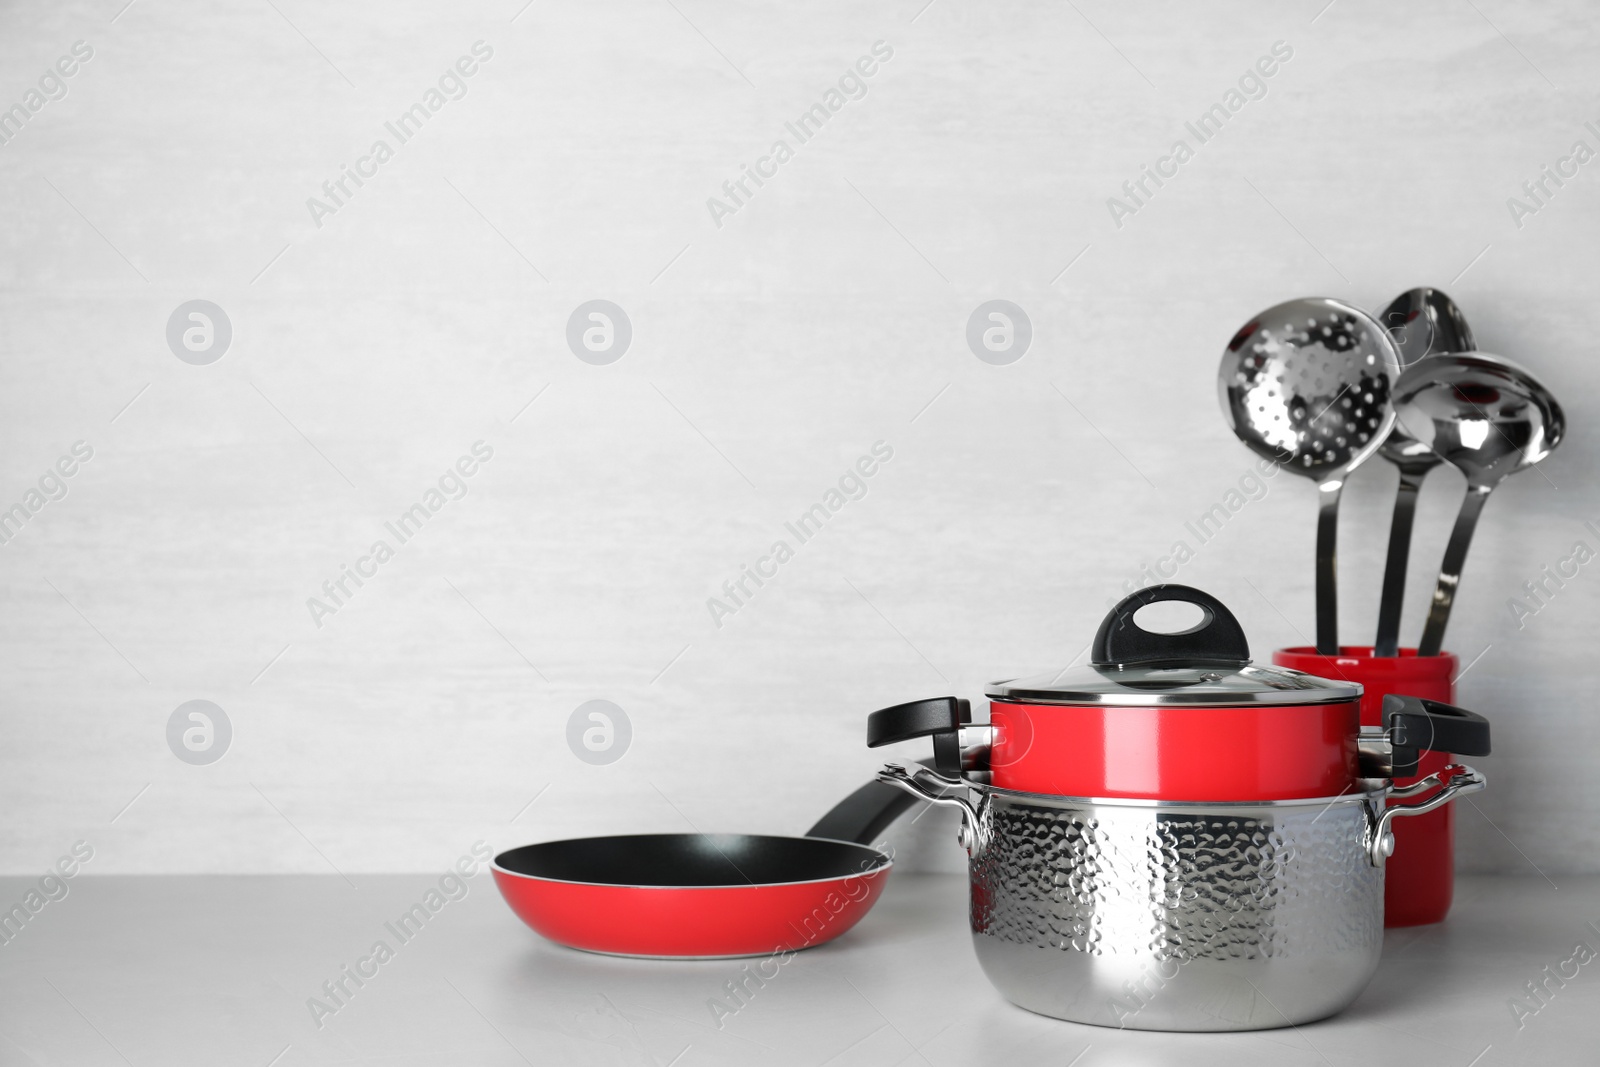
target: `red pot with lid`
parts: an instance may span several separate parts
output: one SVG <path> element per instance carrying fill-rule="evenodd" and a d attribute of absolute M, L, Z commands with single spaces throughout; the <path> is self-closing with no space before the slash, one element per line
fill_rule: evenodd
<path fill-rule="evenodd" d="M 1266 801 L 1339 796 L 1359 789 L 1358 780 L 1412 772 L 1425 749 L 1486 756 L 1489 725 L 1478 715 L 1432 701 L 1411 700 L 1385 709 L 1384 724 L 1362 735 L 1359 682 L 1321 678 L 1290 668 L 1252 664 L 1246 637 L 1232 613 L 1215 597 L 1186 585 L 1164 584 L 1137 591 L 1114 607 L 1097 630 L 1088 665 L 989 685 L 990 724 L 973 727 L 968 702 L 954 697 L 914 702 L 874 713 L 869 719 L 869 746 L 930 735 L 939 769 L 982 776 L 994 788 L 1024 793 L 1079 797 L 1198 801 Z M 1143 608 L 1160 602 L 1183 602 L 1201 609 L 1201 621 L 1180 633 L 1157 633 L 1142 628 L 1134 616 Z"/>

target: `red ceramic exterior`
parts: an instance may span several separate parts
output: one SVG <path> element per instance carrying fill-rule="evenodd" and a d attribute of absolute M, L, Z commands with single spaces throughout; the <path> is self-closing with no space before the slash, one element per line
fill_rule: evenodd
<path fill-rule="evenodd" d="M 1339 795 L 1348 791 L 1357 774 L 1358 709 L 1354 700 L 1314 705 L 1186 706 L 1040 705 L 1001 701 L 990 702 L 991 721 L 997 728 L 990 758 L 994 785 L 1003 789 L 1068 796 L 1196 801 L 1259 801 Z"/>
<path fill-rule="evenodd" d="M 1387 863 L 1385 902 L 1386 925 L 1398 927 L 1442 922 L 1450 909 L 1453 893 L 1455 804 L 1448 804 L 1429 814 L 1393 820 L 1396 850 Z M 1323 677 L 1357 682 L 1365 686 L 1361 704 L 1361 724 L 1373 726 L 1381 725 L 1381 706 L 1384 695 L 1402 694 L 1454 704 L 1454 680 L 1460 663 L 1451 653 L 1419 658 L 1414 649 L 1401 649 L 1398 657 L 1373 658 L 1371 646 L 1342 646 L 1338 657 L 1318 655 L 1312 647 L 1286 648 L 1273 653 L 1273 663 Z M 1421 777 L 1438 771 L 1451 762 L 1450 753 L 1425 753 L 1420 764 Z M 1397 784 L 1409 784 L 1417 778 L 1397 778 Z"/>
<path fill-rule="evenodd" d="M 499 891 L 515 913 L 534 931 L 560 944 L 591 951 L 639 956 L 688 957 L 754 956 L 813 947 L 838 937 L 855 925 L 880 895 L 889 871 L 887 865 L 872 872 L 813 882 L 709 887 L 637 887 L 566 882 L 514 874 L 497 867 L 492 870 Z"/>

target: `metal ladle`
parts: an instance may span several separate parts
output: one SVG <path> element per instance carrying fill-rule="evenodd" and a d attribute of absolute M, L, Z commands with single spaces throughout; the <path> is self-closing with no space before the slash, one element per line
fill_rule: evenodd
<path fill-rule="evenodd" d="M 1376 450 L 1395 424 L 1389 396 L 1400 372 L 1398 353 L 1384 328 L 1366 312 L 1342 301 L 1317 297 L 1288 301 L 1259 314 L 1236 333 L 1222 357 L 1217 376 L 1220 403 L 1231 429 L 1249 448 L 1292 472 L 1318 481 L 1320 500 L 1316 560 L 1317 650 L 1326 656 L 1338 654 L 1336 560 L 1337 514 L 1340 493 L 1347 476 Z"/>
<path fill-rule="evenodd" d="M 1491 492 L 1502 480 L 1543 460 L 1558 446 L 1564 433 L 1564 414 L 1553 396 L 1530 373 L 1509 360 L 1481 353 L 1440 354 L 1407 370 L 1395 387 L 1394 406 L 1405 430 L 1464 474 L 1467 480 L 1465 496 L 1446 550 L 1417 655 L 1438 655 L 1476 523 Z"/>
<path fill-rule="evenodd" d="M 1400 469 L 1382 589 L 1374 656 L 1397 657 L 1399 650 L 1399 633 L 1416 500 L 1424 477 L 1443 460 L 1396 424 L 1381 446 L 1379 454 Z M 1436 289 L 1423 287 L 1399 295 L 1387 308 L 1381 318 L 1396 345 L 1403 368 L 1410 368 L 1429 355 L 1473 351 L 1477 347 L 1464 316 L 1448 295 Z"/>

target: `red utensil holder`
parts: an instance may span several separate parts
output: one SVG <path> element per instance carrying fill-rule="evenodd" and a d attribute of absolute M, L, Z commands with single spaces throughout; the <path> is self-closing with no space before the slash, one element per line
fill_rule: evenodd
<path fill-rule="evenodd" d="M 1385 926 L 1394 927 L 1425 925 L 1444 920 L 1453 898 L 1455 804 L 1447 804 L 1430 814 L 1394 821 L 1396 848 L 1387 865 L 1385 896 Z M 1396 694 L 1455 703 L 1454 681 L 1460 661 L 1451 653 L 1419 658 L 1414 649 L 1402 648 L 1398 657 L 1374 657 L 1372 646 L 1342 646 L 1339 656 L 1319 655 L 1312 646 L 1280 649 L 1273 653 L 1274 664 L 1323 677 L 1358 683 L 1365 687 L 1360 702 L 1360 719 L 1362 726 L 1380 726 L 1382 702 L 1385 695 Z M 1442 769 L 1452 761 L 1449 753 L 1428 751 L 1422 755 L 1417 777 L 1395 779 L 1402 786 Z"/>

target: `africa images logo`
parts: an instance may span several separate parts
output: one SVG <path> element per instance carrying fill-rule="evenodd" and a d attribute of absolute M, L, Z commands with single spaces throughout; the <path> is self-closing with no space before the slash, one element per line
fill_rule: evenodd
<path fill-rule="evenodd" d="M 69 55 L 61 55 L 51 68 L 47 68 L 38 79 L 36 88 L 31 87 L 24 92 L 20 101 L 0 111 L 0 145 L 6 145 L 23 131 L 24 127 L 51 102 L 64 99 L 69 91 L 68 79 L 72 78 L 95 54 L 93 47 L 83 39 L 72 43 Z"/>
<path fill-rule="evenodd" d="M 767 181 L 776 177 L 780 167 L 795 158 L 797 147 L 808 142 L 819 133 L 832 116 L 843 110 L 848 101 L 864 99 L 868 92 L 867 80 L 894 56 L 894 48 L 882 39 L 871 45 L 870 55 L 862 55 L 820 98 L 793 121 L 785 122 L 784 129 L 795 140 L 793 145 L 784 137 L 776 138 L 766 153 L 756 158 L 753 165 L 740 164 L 741 174 L 722 183 L 722 197 L 714 196 L 706 199 L 711 221 L 718 229 L 722 228 L 724 217 L 736 214 Z"/>
<path fill-rule="evenodd" d="M 812 504 L 793 521 L 784 523 L 784 529 L 794 538 L 794 546 L 785 537 L 775 540 L 766 554 L 759 557 L 753 564 L 742 564 L 738 576 L 723 583 L 720 597 L 713 595 L 707 599 L 708 612 L 715 628 L 722 629 L 724 616 L 735 615 L 752 601 L 759 590 L 779 575 L 781 567 L 796 556 L 796 545 L 804 545 L 820 534 L 828 521 L 850 503 L 867 497 L 870 488 L 868 482 L 894 455 L 894 449 L 887 441 L 879 440 L 871 446 L 870 455 L 864 454 L 840 476 L 835 486 L 825 490 L 820 500 Z"/>
<path fill-rule="evenodd" d="M 1194 158 L 1199 148 L 1219 135 L 1226 124 L 1250 102 L 1264 99 L 1269 93 L 1268 81 L 1294 56 L 1294 49 L 1287 41 L 1279 40 L 1272 44 L 1269 54 L 1260 56 L 1215 103 L 1195 119 L 1184 123 L 1185 130 L 1194 138 L 1194 146 L 1182 137 L 1176 138 L 1166 154 L 1158 158 L 1153 165 L 1143 163 L 1139 176 L 1122 183 L 1123 197 L 1113 196 L 1106 199 L 1111 222 L 1120 230 L 1124 225 L 1124 219 L 1135 215 L 1154 198 L 1155 193 L 1180 174 L 1180 168 Z"/>
<path fill-rule="evenodd" d="M 384 128 L 395 140 L 392 146 L 387 138 L 377 138 L 365 154 L 355 159 L 353 164 L 340 164 L 340 174 L 322 184 L 323 198 L 309 197 L 305 204 L 316 228 L 322 229 L 324 217 L 335 215 L 352 200 L 358 191 L 379 174 L 379 168 L 394 158 L 399 148 L 415 137 L 433 116 L 443 110 L 447 103 L 464 98 L 469 90 L 468 82 L 494 55 L 494 48 L 481 39 L 470 45 L 471 55 L 462 55 L 438 77 L 436 84 L 425 90 L 420 100 L 404 110 L 393 120 L 384 122 Z"/>
<path fill-rule="evenodd" d="M 468 481 L 493 458 L 493 446 L 480 439 L 471 446 L 470 455 L 463 454 L 438 477 L 436 485 L 425 489 L 418 500 L 392 520 L 384 522 L 384 530 L 393 538 L 394 544 L 381 537 L 372 542 L 366 553 L 355 559 L 354 564 L 341 563 L 339 573 L 322 583 L 323 598 L 312 596 L 307 598 L 306 605 L 312 622 L 318 630 L 324 626 L 324 618 L 338 614 L 370 580 L 378 576 L 381 567 L 395 557 L 398 548 L 413 539 L 430 519 L 452 502 L 462 500 L 470 490 Z"/>

